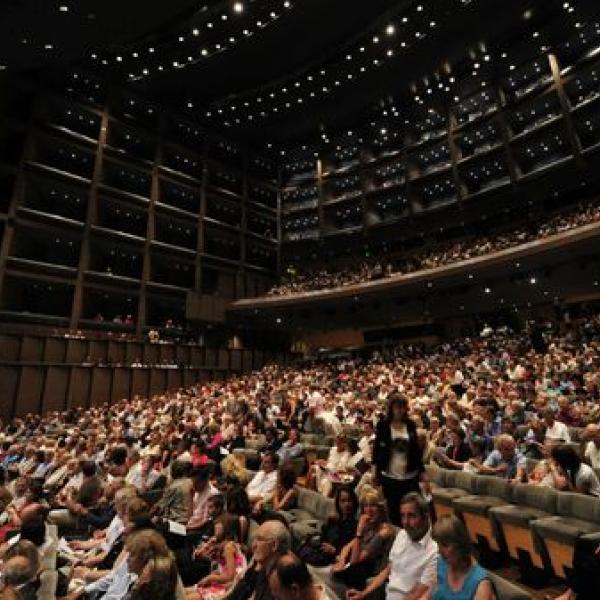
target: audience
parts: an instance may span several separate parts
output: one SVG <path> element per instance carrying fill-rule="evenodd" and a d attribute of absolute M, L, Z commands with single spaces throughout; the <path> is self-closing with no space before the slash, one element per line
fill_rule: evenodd
<path fill-rule="evenodd" d="M 525 243 L 560 233 L 595 222 L 600 218 L 600 207 L 592 204 L 578 207 L 570 212 L 550 217 L 541 222 L 520 227 L 501 233 L 489 233 L 484 236 L 459 241 L 440 244 L 432 248 L 397 257 L 391 256 L 387 253 L 362 261 L 353 260 L 352 264 L 329 267 L 315 267 L 303 268 L 296 265 L 287 269 L 287 276 L 280 283 L 269 290 L 268 294 L 278 296 L 347 286 L 397 275 L 401 275 L 434 268 L 515 247 Z"/>
<path fill-rule="evenodd" d="M 443 518 L 429 531 L 427 466 L 433 461 L 449 468 L 501 477 L 509 481 L 600 497 L 600 485 L 595 471 L 599 462 L 600 319 L 592 313 L 584 319 L 543 328 L 541 345 L 525 330 L 485 326 L 482 333 L 427 348 L 418 344 L 391 347 L 366 355 L 268 367 L 220 381 L 210 381 L 151 398 L 136 397 L 110 405 L 24 416 L 0 425 L 0 528 L 6 542 L 0 547 L 5 593 L 40 598 L 96 596 L 108 599 L 195 597 L 240 600 L 307 596 L 359 600 L 378 590 L 393 599 L 446 598 L 449 589 L 466 597 L 492 598 L 488 576 L 474 563 L 461 525 Z M 311 493 L 315 503 L 331 502 L 332 514 L 324 516 L 308 538 L 296 539 L 295 521 L 305 519 L 301 495 Z M 583 587 L 578 573 L 586 568 L 578 561 L 570 594 Z M 290 522 L 293 530 L 298 559 L 291 552 Z M 254 456 L 261 469 L 252 472 Z"/>

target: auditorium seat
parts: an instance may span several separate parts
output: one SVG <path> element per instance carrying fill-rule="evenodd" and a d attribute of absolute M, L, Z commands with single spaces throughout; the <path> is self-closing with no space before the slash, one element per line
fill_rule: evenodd
<path fill-rule="evenodd" d="M 496 552 L 500 552 L 500 546 L 498 542 L 499 535 L 489 516 L 489 512 L 492 507 L 503 506 L 511 503 L 512 495 L 512 485 L 509 481 L 493 476 L 477 475 L 475 481 L 476 494 L 457 497 L 453 502 L 454 510 L 462 516 L 469 533 L 470 538 L 473 543 L 481 544 L 482 539 L 486 541 L 490 549 Z"/>
<path fill-rule="evenodd" d="M 290 524 L 290 529 L 294 540 L 300 543 L 310 536 L 320 534 L 321 528 L 329 516 L 335 514 L 335 509 L 334 500 L 316 492 L 302 487 L 297 486 L 297 508 L 282 512 Z"/>
<path fill-rule="evenodd" d="M 594 497 L 570 492 L 559 492 L 557 500 L 556 515 L 535 520 L 530 523 L 537 543 L 543 544 L 549 557 L 555 575 L 562 578 L 566 578 L 566 569 L 571 569 L 575 542 L 579 536 L 600 532 L 600 500 Z"/>
<path fill-rule="evenodd" d="M 477 476 L 473 474 L 462 471 L 455 471 L 444 469 L 439 469 L 441 475 L 442 487 L 432 487 L 432 494 L 433 502 L 436 518 L 440 519 L 441 516 L 454 513 L 454 502 L 457 498 L 469 495 L 473 495 L 476 491 L 475 484 Z"/>
<path fill-rule="evenodd" d="M 529 526 L 532 521 L 552 516 L 556 512 L 556 508 L 558 492 L 550 488 L 523 484 L 515 484 L 512 493 L 512 500 L 514 504 L 491 507 L 489 513 L 491 518 L 497 522 L 509 554 L 512 558 L 518 561 L 522 560 L 522 553 L 527 553 L 533 565 L 542 570 L 545 566 L 539 546 L 536 545 Z"/>

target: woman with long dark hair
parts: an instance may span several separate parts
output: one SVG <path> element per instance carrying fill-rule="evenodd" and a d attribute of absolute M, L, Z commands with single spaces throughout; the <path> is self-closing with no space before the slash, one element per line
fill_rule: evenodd
<path fill-rule="evenodd" d="M 388 395 L 388 407 L 387 416 L 378 422 L 373 453 L 373 461 L 375 465 L 377 479 L 381 484 L 385 498 L 387 502 L 390 519 L 396 526 L 401 526 L 400 515 L 400 500 L 407 493 L 420 491 L 419 483 L 424 471 L 422 456 L 422 450 L 418 442 L 416 424 L 408 417 L 408 400 L 403 396 L 397 393 Z"/>
<path fill-rule="evenodd" d="M 592 468 L 584 463 L 575 449 L 568 445 L 557 445 L 551 451 L 550 476 L 556 489 L 563 491 L 572 491 L 595 496 L 600 498 L 600 483 Z"/>

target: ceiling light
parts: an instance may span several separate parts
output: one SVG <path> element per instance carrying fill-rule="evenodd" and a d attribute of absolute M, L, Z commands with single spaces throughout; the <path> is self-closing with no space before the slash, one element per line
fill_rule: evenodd
<path fill-rule="evenodd" d="M 44 45 L 44 48 L 47 50 L 49 50 L 53 49 L 53 45 L 50 43 L 48 43 Z"/>
<path fill-rule="evenodd" d="M 373 39 L 373 43 L 377 44 L 378 42 L 379 44 L 379 38 L 378 36 L 374 36 Z"/>
<path fill-rule="evenodd" d="M 198 36 L 199 34 L 199 30 L 198 28 L 194 28 L 192 31 L 192 33 L 194 36 Z"/>
<path fill-rule="evenodd" d="M 235 2 L 233 5 L 233 11 L 238 14 L 243 12 L 244 10 L 244 6 L 242 2 Z"/>
<path fill-rule="evenodd" d="M 60 5 L 59 7 L 59 11 L 65 13 L 69 11 L 69 7 L 66 5 Z"/>
<path fill-rule="evenodd" d="M 396 30 L 394 25 L 393 24 L 389 24 L 386 28 L 386 30 L 385 30 L 387 35 L 390 36 L 394 35 Z"/>

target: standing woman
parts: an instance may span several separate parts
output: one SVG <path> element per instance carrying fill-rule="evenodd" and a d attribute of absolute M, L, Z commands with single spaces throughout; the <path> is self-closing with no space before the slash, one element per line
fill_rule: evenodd
<path fill-rule="evenodd" d="M 395 525 L 401 526 L 400 515 L 400 501 L 405 494 L 420 491 L 419 483 L 424 473 L 424 468 L 422 458 L 422 450 L 418 442 L 416 424 L 408 417 L 408 400 L 403 396 L 397 393 L 388 395 L 388 409 L 387 416 L 378 422 L 373 453 L 373 460 L 376 470 L 376 476 L 382 487 L 385 498 L 387 502 L 390 519 Z"/>

